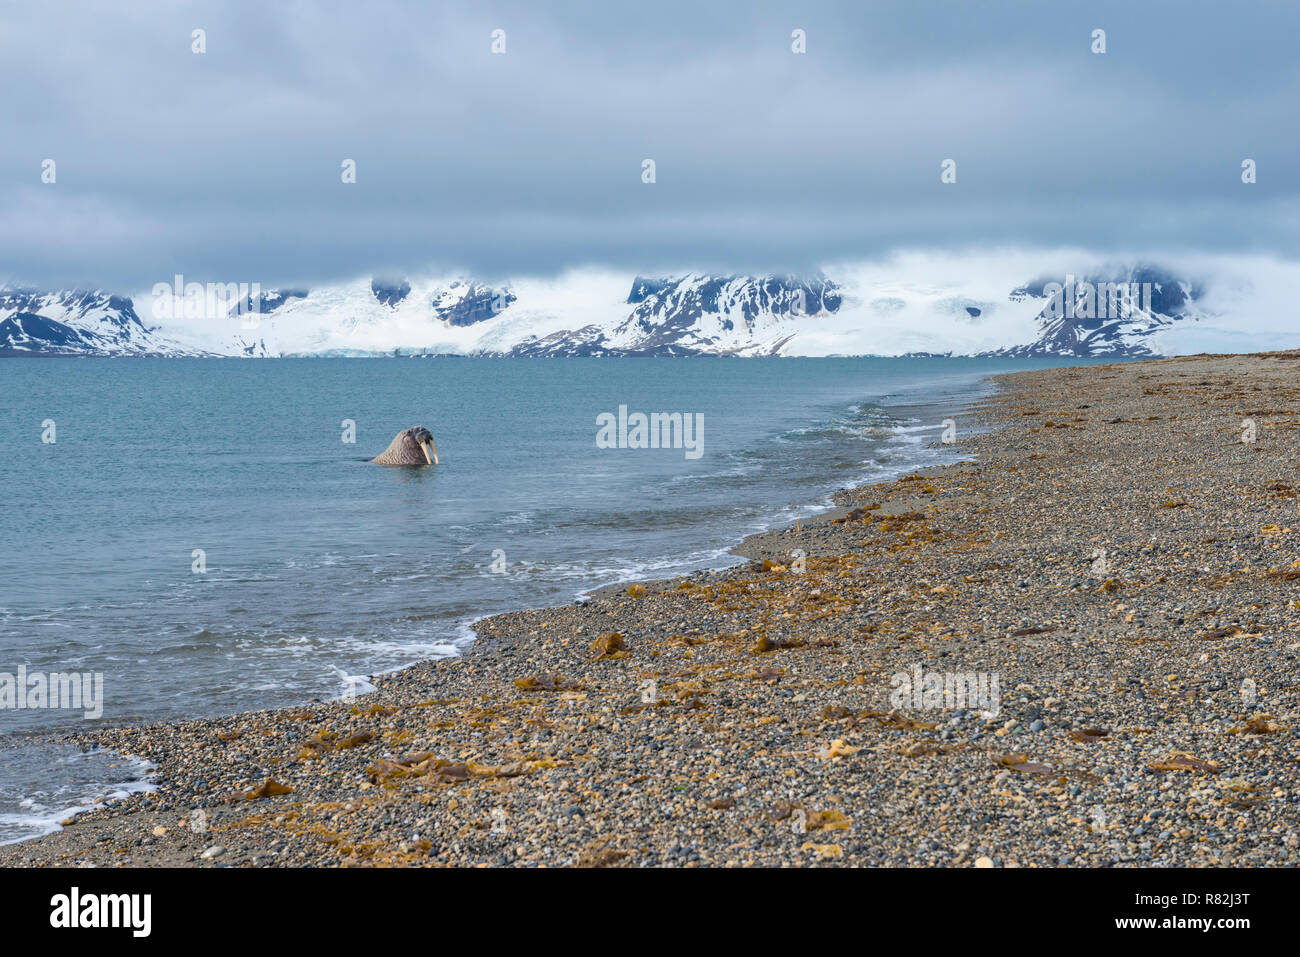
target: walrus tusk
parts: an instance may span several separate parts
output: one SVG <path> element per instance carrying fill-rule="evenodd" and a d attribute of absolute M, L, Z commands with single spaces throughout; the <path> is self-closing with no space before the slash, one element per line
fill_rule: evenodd
<path fill-rule="evenodd" d="M 428 464 L 433 464 L 426 444 L 420 446 L 423 452 L 425 457 Z"/>
<path fill-rule="evenodd" d="M 426 450 L 426 458 L 427 458 L 430 450 L 432 450 L 433 464 L 438 465 L 439 463 L 436 447 L 431 440 L 427 444 L 428 448 Z"/>

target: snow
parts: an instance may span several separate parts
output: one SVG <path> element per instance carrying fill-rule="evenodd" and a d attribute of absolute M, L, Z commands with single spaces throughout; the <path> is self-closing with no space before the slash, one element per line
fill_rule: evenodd
<path fill-rule="evenodd" d="M 70 326 L 92 341 L 89 350 L 102 354 L 326 355 L 499 354 L 542 341 L 558 354 L 587 345 L 626 350 L 654 347 L 744 355 L 896 355 L 914 352 L 973 354 L 1030 345 L 1052 329 L 1039 315 L 1045 303 L 1038 295 L 1013 296 L 1011 291 L 1042 281 L 1064 282 L 1066 276 L 1126 276 L 1136 264 L 1153 264 L 1196 285 L 1199 295 L 1177 318 L 1138 314 L 1111 328 L 1108 348 L 1172 355 L 1203 351 L 1247 351 L 1299 347 L 1300 265 L 1283 260 L 1248 256 L 1171 255 L 1164 258 L 1105 256 L 1069 248 L 1027 250 L 1010 248 L 951 252 L 906 251 L 872 261 L 826 264 L 820 274 L 837 288 L 839 309 L 819 309 L 821 301 L 810 301 L 808 314 L 792 314 L 788 295 L 801 284 L 820 289 L 816 275 L 799 280 L 682 273 L 636 305 L 626 302 L 636 276 L 597 267 L 576 269 L 554 277 L 513 277 L 493 280 L 456 276 L 407 277 L 411 292 L 393 307 L 376 299 L 369 276 L 315 288 L 261 316 L 213 315 L 187 319 L 182 308 L 155 312 L 151 294 L 132 297 L 140 323 L 111 307 L 107 293 L 64 292 L 23 294 L 0 290 L 0 323 L 23 310 Z M 440 317 L 476 304 L 480 315 L 485 290 L 506 291 L 515 298 L 503 309 L 467 326 Z M 30 348 L 30 339 L 11 332 L 10 348 Z M 1058 327 L 1063 343 L 1081 331 Z"/>

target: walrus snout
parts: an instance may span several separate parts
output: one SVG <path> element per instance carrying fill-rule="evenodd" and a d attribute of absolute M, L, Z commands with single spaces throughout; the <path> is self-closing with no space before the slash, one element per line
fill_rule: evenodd
<path fill-rule="evenodd" d="M 424 454 L 427 464 L 439 464 L 435 445 L 432 434 L 425 427 L 417 427 L 411 430 L 411 438 Z"/>
<path fill-rule="evenodd" d="M 400 431 L 384 452 L 372 460 L 375 464 L 401 466 L 423 466 L 440 464 L 434 439 L 430 431 L 422 426 Z"/>

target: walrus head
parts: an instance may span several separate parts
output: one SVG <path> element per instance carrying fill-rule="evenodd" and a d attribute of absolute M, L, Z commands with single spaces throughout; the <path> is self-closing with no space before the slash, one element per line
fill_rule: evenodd
<path fill-rule="evenodd" d="M 437 450 L 431 433 L 425 427 L 413 427 L 399 432 L 384 452 L 372 460 L 375 464 L 398 466 L 422 466 L 439 464 Z"/>

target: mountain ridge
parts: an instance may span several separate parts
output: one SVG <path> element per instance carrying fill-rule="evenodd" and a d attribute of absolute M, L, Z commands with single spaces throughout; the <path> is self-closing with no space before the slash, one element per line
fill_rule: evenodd
<path fill-rule="evenodd" d="M 672 275 L 567 274 L 556 279 L 495 282 L 460 276 L 444 279 L 378 277 L 311 288 L 239 287 L 239 296 L 213 300 L 210 288 L 160 284 L 149 296 L 132 298 L 100 290 L 0 288 L 0 355 L 175 356 L 701 356 L 893 355 L 1130 357 L 1163 355 L 1200 324 L 1250 337 L 1236 317 L 1206 306 L 1216 284 L 1167 267 L 1136 263 L 1125 267 L 1098 265 L 1053 279 L 1048 271 L 1014 284 L 966 267 L 967 275 L 939 284 L 920 278 L 893 278 L 886 271 L 751 275 L 696 272 Z"/>

